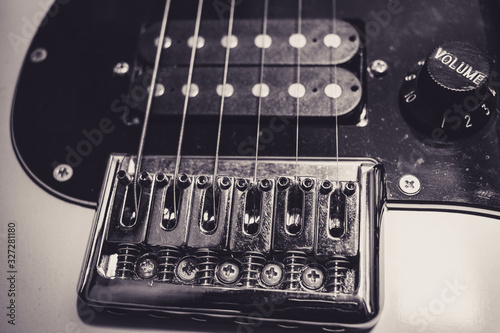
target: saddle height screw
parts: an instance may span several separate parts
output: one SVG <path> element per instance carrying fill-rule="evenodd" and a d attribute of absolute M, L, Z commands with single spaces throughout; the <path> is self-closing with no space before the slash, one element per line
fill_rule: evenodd
<path fill-rule="evenodd" d="M 61 164 L 54 168 L 53 175 L 53 176 L 57 181 L 61 182 L 65 182 L 72 178 L 73 174 L 73 170 L 72 167 L 66 164 Z"/>
<path fill-rule="evenodd" d="M 122 76 L 128 73 L 130 68 L 129 64 L 126 62 L 119 62 L 114 66 L 113 71 L 116 74 Z"/>
<path fill-rule="evenodd" d="M 245 191 L 247 189 L 248 185 L 247 181 L 245 179 L 241 178 L 236 181 L 236 185 L 237 189 L 241 191 Z"/>
<path fill-rule="evenodd" d="M 279 285 L 282 279 L 283 275 L 283 269 L 281 265 L 275 262 L 270 262 L 266 264 L 265 265 L 261 272 L 261 280 L 266 286 L 270 287 L 274 287 Z"/>
<path fill-rule="evenodd" d="M 419 193 L 421 189 L 421 184 L 418 178 L 412 175 L 405 175 L 400 178 L 399 183 L 399 188 L 401 192 L 409 196 L 411 196 L 415 195 Z"/>
<path fill-rule="evenodd" d="M 219 179 L 219 185 L 221 189 L 225 190 L 230 188 L 231 186 L 231 179 L 229 177 L 225 176 Z"/>
<path fill-rule="evenodd" d="M 310 178 L 306 178 L 302 180 L 301 185 L 301 186 L 304 191 L 308 191 L 312 189 L 314 185 L 314 181 Z"/>
<path fill-rule="evenodd" d="M 240 267 L 238 263 L 236 261 L 232 260 L 227 260 L 217 267 L 217 276 L 220 281 L 225 284 L 231 284 L 235 283 L 238 279 L 240 274 Z"/>

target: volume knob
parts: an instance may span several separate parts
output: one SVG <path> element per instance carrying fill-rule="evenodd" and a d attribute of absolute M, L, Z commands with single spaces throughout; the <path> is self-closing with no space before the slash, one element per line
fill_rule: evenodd
<path fill-rule="evenodd" d="M 477 132 L 486 125 L 493 115 L 496 109 L 496 92 L 488 87 L 491 70 L 491 61 L 483 52 L 467 44 L 459 42 L 450 42 L 442 45 L 433 50 L 425 61 L 421 61 L 415 70 L 409 73 L 402 88 L 401 98 L 403 115 L 412 126 L 435 141 L 445 141 L 468 137 Z"/>

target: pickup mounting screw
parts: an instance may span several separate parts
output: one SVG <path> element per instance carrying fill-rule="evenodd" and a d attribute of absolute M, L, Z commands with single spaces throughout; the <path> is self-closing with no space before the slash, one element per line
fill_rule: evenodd
<path fill-rule="evenodd" d="M 122 76 L 128 73 L 128 72 L 130 68 L 129 64 L 126 62 L 119 62 L 114 66 L 113 71 L 116 74 Z"/>
<path fill-rule="evenodd" d="M 389 67 L 387 63 L 384 61 L 379 59 L 374 61 L 373 61 L 370 67 L 370 72 L 374 77 L 379 78 L 380 78 L 386 75 Z"/>
<path fill-rule="evenodd" d="M 274 287 L 280 284 L 281 281 L 283 276 L 283 269 L 281 265 L 275 262 L 268 262 L 263 268 L 261 272 L 261 280 L 266 286 L 270 287 Z"/>
<path fill-rule="evenodd" d="M 240 267 L 238 263 L 236 261 L 232 260 L 228 260 L 219 265 L 217 271 L 217 276 L 222 283 L 227 284 L 232 284 L 236 282 L 239 277 L 240 273 Z"/>
<path fill-rule="evenodd" d="M 325 280 L 325 275 L 322 269 L 321 269 L 317 267 L 308 267 L 303 271 L 302 276 L 302 281 L 305 288 L 312 290 L 316 290 L 322 287 L 323 284 Z"/>
<path fill-rule="evenodd" d="M 61 182 L 65 182 L 72 178 L 73 174 L 73 170 L 72 167 L 66 164 L 61 164 L 56 167 L 53 172 L 53 176 L 57 181 Z"/>
<path fill-rule="evenodd" d="M 30 60 L 34 63 L 38 63 L 42 62 L 47 58 L 48 54 L 47 50 L 43 48 L 37 48 L 32 52 L 30 56 Z"/>
<path fill-rule="evenodd" d="M 405 175 L 400 178 L 399 183 L 399 187 L 402 193 L 407 194 L 405 195 L 411 196 L 415 195 L 419 193 L 421 189 L 421 184 L 418 178 L 412 175 Z"/>

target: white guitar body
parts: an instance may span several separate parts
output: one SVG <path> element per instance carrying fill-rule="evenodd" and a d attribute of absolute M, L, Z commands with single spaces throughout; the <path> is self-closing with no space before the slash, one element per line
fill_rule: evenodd
<path fill-rule="evenodd" d="M 87 308 L 78 313 L 76 289 L 95 210 L 73 205 L 51 196 L 35 184 L 25 173 L 17 160 L 11 143 L 9 131 L 10 113 L 17 79 L 34 30 L 45 13 L 44 1 L 4 0 L 0 5 L 2 16 L 0 23 L 0 125 L 0 151 L 1 155 L 0 192 L 0 270 L 2 274 L 0 281 L 0 332 L 141 332 L 148 326 L 147 321 L 135 321 L 129 318 L 110 319 L 110 323 L 95 320 L 96 314 Z M 415 205 L 404 211 L 389 207 L 382 216 L 381 263 L 383 282 L 383 306 L 379 322 L 371 332 L 377 333 L 404 332 L 497 332 L 500 326 L 500 291 L 498 287 L 500 242 L 500 222 L 491 212 L 489 218 L 472 214 L 426 211 Z M 8 240 L 13 239 L 9 227 L 15 228 L 15 273 L 8 273 Z M 166 321 L 164 327 L 153 326 L 149 332 L 170 331 Z M 14 299 L 15 311 L 8 309 Z M 15 296 L 8 292 L 13 287 Z M 213 331 L 207 323 L 206 330 Z M 16 279 L 8 280 L 13 274 Z"/>

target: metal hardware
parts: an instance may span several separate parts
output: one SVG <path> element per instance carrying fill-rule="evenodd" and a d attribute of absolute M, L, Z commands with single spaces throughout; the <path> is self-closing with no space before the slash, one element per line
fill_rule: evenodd
<path fill-rule="evenodd" d="M 143 279 L 150 279 L 156 277 L 158 270 L 158 264 L 156 255 L 148 253 L 139 258 L 136 262 L 135 267 L 135 271 L 138 276 Z"/>
<path fill-rule="evenodd" d="M 69 180 L 73 175 L 73 171 L 72 167 L 66 164 L 61 164 L 56 167 L 53 172 L 53 176 L 57 181 L 61 182 L 65 182 Z"/>
<path fill-rule="evenodd" d="M 401 192 L 409 196 L 411 196 L 415 195 L 419 193 L 421 189 L 421 185 L 420 180 L 416 177 L 412 175 L 405 175 L 400 178 L 399 183 L 399 188 Z"/>
<path fill-rule="evenodd" d="M 41 48 L 37 48 L 31 53 L 30 58 L 30 60 L 34 63 L 38 63 L 42 62 L 47 58 L 48 54 L 47 50 L 44 48 L 39 47 Z"/>
<path fill-rule="evenodd" d="M 378 60 L 373 61 L 370 67 L 370 71 L 369 72 L 375 77 L 380 78 L 386 75 L 389 68 L 388 64 L 383 60 L 378 59 Z"/>
<path fill-rule="evenodd" d="M 176 272 L 176 276 L 182 281 L 186 283 L 191 283 L 195 281 L 196 279 L 198 269 L 197 266 L 197 262 L 195 257 L 185 257 L 178 263 L 175 272 Z"/>
<path fill-rule="evenodd" d="M 139 257 L 141 253 L 140 247 L 134 244 L 125 243 L 119 245 L 117 252 L 118 256 L 116 272 L 115 277 L 123 279 L 131 279 L 135 274 L 135 269 L 134 269 L 136 262 Z"/>
<path fill-rule="evenodd" d="M 260 274 L 263 264 L 266 260 L 266 257 L 261 253 L 253 251 L 250 251 L 245 253 L 243 257 L 242 270 L 242 274 L 241 281 L 244 287 L 249 288 L 253 288 L 257 286 L 259 279 Z"/>
<path fill-rule="evenodd" d="M 308 260 L 307 256 L 304 252 L 298 251 L 288 251 L 283 261 L 285 266 L 285 273 L 284 288 L 290 290 L 296 290 L 300 289 L 300 283 L 302 270 L 306 264 Z"/>
<path fill-rule="evenodd" d="M 172 282 L 175 276 L 175 266 L 180 256 L 180 253 L 178 248 L 174 246 L 165 246 L 161 247 L 158 253 L 158 280 L 163 281 Z"/>
<path fill-rule="evenodd" d="M 205 249 L 198 249 L 195 253 L 197 260 L 197 276 L 198 284 L 203 285 L 209 285 L 213 284 L 214 280 L 215 269 L 218 261 L 217 252 L 209 249 L 203 248 Z"/>
<path fill-rule="evenodd" d="M 129 71 L 130 67 L 128 63 L 126 62 L 119 62 L 114 66 L 113 71 L 114 73 L 121 76 L 127 74 Z"/>
<path fill-rule="evenodd" d="M 260 279 L 266 286 L 270 287 L 274 287 L 278 286 L 281 282 L 283 277 L 283 268 L 281 264 L 276 262 L 269 262 L 264 265 L 264 266 L 261 271 Z"/>
<path fill-rule="evenodd" d="M 308 289 L 312 290 L 316 290 L 320 289 L 323 285 L 325 280 L 325 275 L 323 269 L 317 266 L 309 266 L 302 272 L 302 276 L 301 278 L 303 286 Z"/>
<path fill-rule="evenodd" d="M 328 277 L 328 281 L 326 285 L 327 290 L 336 294 L 345 292 L 344 291 L 346 274 L 351 264 L 348 258 L 339 256 L 335 256 L 328 259 L 326 265 Z"/>
<path fill-rule="evenodd" d="M 222 283 L 227 284 L 231 284 L 235 283 L 238 279 L 240 274 L 241 269 L 240 268 L 240 264 L 235 260 L 230 259 L 232 260 L 227 260 L 225 261 L 217 267 L 217 277 Z"/>

